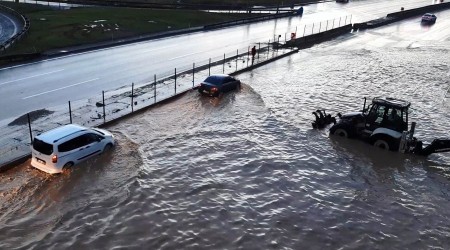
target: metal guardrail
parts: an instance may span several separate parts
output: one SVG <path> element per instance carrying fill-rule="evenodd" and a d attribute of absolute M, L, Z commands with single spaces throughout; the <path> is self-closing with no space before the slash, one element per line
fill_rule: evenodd
<path fill-rule="evenodd" d="M 9 47 L 13 45 L 16 41 L 20 40 L 23 36 L 25 36 L 28 31 L 30 27 L 30 22 L 28 18 L 21 14 L 16 11 L 15 10 L 3 5 L 0 5 L 0 10 L 2 10 L 14 15 L 15 16 L 23 22 L 23 27 L 20 32 L 16 34 L 4 42 L 5 43 L 0 44 L 0 51 L 4 51 L 5 50 Z"/>

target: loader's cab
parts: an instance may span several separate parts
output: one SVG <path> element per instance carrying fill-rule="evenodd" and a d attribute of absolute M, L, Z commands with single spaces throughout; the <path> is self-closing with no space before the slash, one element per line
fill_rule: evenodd
<path fill-rule="evenodd" d="M 411 122 L 411 126 L 408 131 L 408 111 L 410 106 L 410 102 L 393 98 L 387 98 L 377 97 L 373 99 L 371 104 L 366 107 L 366 98 L 364 98 L 364 103 L 363 110 L 359 112 L 354 112 L 343 114 L 338 113 L 339 120 L 330 128 L 330 134 L 342 137 L 361 139 L 368 142 L 376 147 L 388 150 L 425 156 L 435 153 L 446 152 L 450 152 L 450 139 L 436 139 L 430 144 L 423 148 L 422 141 L 418 140 L 414 137 L 415 122 Z"/>
<path fill-rule="evenodd" d="M 372 104 L 366 109 L 364 106 L 365 116 L 365 129 L 369 131 L 373 131 L 378 128 L 384 128 L 392 130 L 401 133 L 408 130 L 408 110 L 410 106 L 409 102 L 403 100 L 391 98 L 383 98 L 377 97 L 372 100 Z"/>
<path fill-rule="evenodd" d="M 410 106 L 409 102 L 400 99 L 376 97 L 372 100 L 372 104 L 366 108 L 366 98 L 364 104 L 363 111 L 350 113 L 339 116 L 340 118 L 338 122 L 330 128 L 330 133 L 339 136 L 353 138 L 358 138 L 366 141 L 378 147 L 395 151 L 399 150 L 403 133 L 403 132 L 408 130 L 408 110 Z"/>

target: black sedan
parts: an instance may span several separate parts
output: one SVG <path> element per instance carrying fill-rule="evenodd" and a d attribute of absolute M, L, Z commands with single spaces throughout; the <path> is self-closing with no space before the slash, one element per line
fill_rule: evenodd
<path fill-rule="evenodd" d="M 224 74 L 218 74 L 216 75 L 212 75 L 206 78 L 200 85 L 198 89 L 200 93 L 215 97 L 222 93 L 235 89 L 239 89 L 241 82 L 237 79 L 231 76 Z"/>

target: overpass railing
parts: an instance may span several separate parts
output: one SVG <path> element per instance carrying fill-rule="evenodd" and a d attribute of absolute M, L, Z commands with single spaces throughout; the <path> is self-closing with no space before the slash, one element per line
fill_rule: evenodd
<path fill-rule="evenodd" d="M 4 42 L 0 44 L 0 52 L 2 52 L 26 35 L 30 27 L 30 22 L 28 18 L 21 14 L 15 11 L 15 10 L 3 5 L 0 5 L 0 11 L 3 11 L 13 15 L 20 20 L 23 24 L 23 26 L 21 30 L 16 34 Z"/>

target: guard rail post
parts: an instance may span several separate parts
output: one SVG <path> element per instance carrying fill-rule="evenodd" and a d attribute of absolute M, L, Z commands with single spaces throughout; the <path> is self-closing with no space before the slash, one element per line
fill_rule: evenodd
<path fill-rule="evenodd" d="M 72 116 L 71 107 L 71 103 L 72 102 L 68 101 L 69 107 L 69 112 L 70 124 L 72 124 Z"/>
<path fill-rule="evenodd" d="M 156 103 L 156 88 L 157 84 L 156 79 L 156 73 L 154 76 L 154 103 Z"/>
<path fill-rule="evenodd" d="M 104 91 L 102 91 L 103 106 L 103 116 L 104 124 L 106 122 L 106 118 L 105 105 Z"/>
<path fill-rule="evenodd" d="M 131 107 L 133 113 L 134 111 L 134 83 L 132 83 L 131 98 Z"/>
<path fill-rule="evenodd" d="M 29 128 L 30 139 L 31 145 L 33 142 L 33 138 L 32 134 L 31 123 L 30 115 L 31 114 L 27 113 L 27 116 Z"/>

